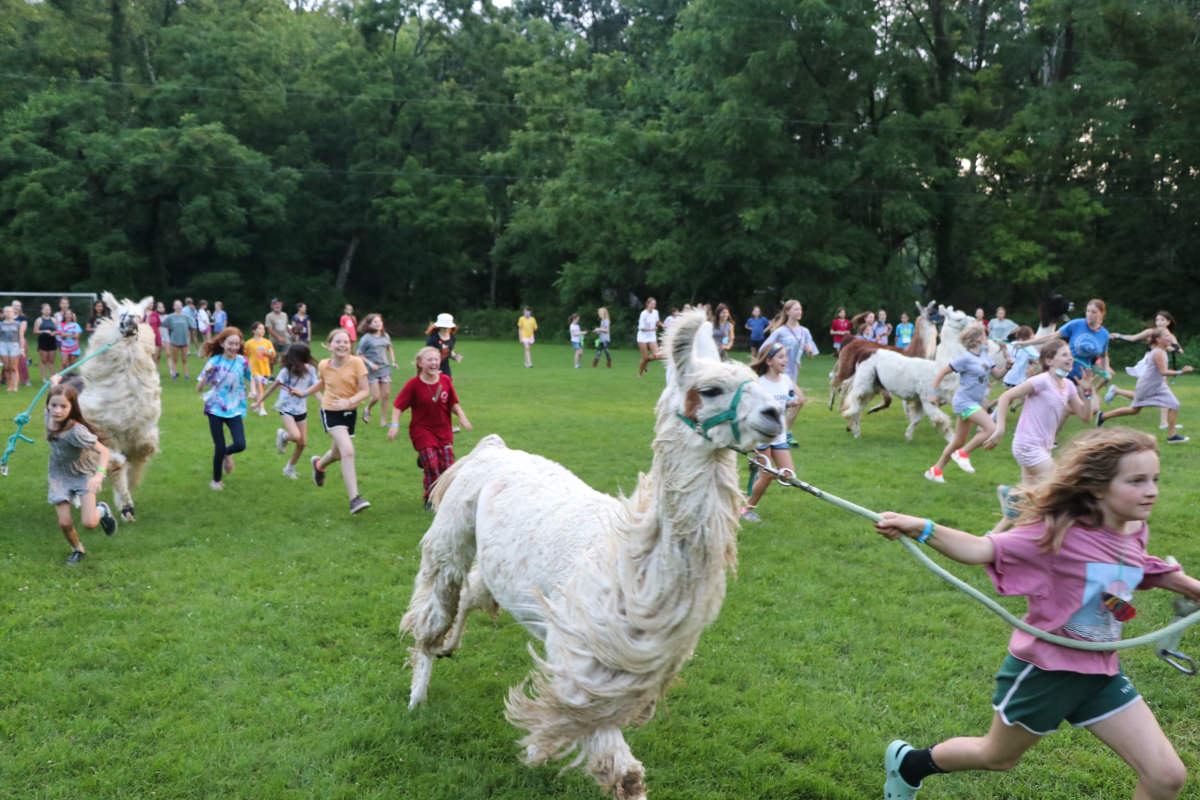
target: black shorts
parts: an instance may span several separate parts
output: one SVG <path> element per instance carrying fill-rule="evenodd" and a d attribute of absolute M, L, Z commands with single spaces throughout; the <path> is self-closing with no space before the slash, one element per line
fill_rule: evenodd
<path fill-rule="evenodd" d="M 297 423 L 305 421 L 307 417 L 307 412 L 299 414 L 288 414 L 285 412 L 279 412 L 280 416 L 289 416 Z M 353 427 L 351 427 L 351 431 L 353 432 Z"/>
<path fill-rule="evenodd" d="M 323 428 L 327 433 L 333 428 L 341 427 L 347 429 L 350 436 L 354 437 L 357 418 L 357 409 L 341 411 L 321 409 L 320 413 Z"/>

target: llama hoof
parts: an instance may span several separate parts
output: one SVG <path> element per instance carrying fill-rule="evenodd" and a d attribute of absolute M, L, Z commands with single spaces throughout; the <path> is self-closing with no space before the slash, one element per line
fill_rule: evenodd
<path fill-rule="evenodd" d="M 647 800 L 646 790 L 642 780 L 641 774 L 631 772 L 624 776 L 617 788 L 615 795 L 618 800 Z"/>
<path fill-rule="evenodd" d="M 456 652 L 452 650 L 447 650 L 445 651 L 440 651 L 435 654 L 435 657 L 439 659 L 449 658 L 453 658 Z"/>
<path fill-rule="evenodd" d="M 136 522 L 134 505 L 126 505 L 121 508 L 121 515 L 123 520 L 127 522 Z"/>

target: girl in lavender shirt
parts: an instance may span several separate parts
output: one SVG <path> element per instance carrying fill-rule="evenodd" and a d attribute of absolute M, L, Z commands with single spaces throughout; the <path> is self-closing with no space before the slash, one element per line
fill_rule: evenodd
<path fill-rule="evenodd" d="M 1036 628 L 1072 639 L 1097 642 L 1119 642 L 1123 623 L 1136 614 L 1131 603 L 1135 589 L 1165 588 L 1200 602 L 1200 582 L 1147 552 L 1147 521 L 1158 495 L 1159 459 L 1154 437 L 1129 428 L 1087 430 L 1071 442 L 1051 478 L 1038 486 L 1024 504 L 1022 524 L 1010 531 L 980 537 L 917 518 L 886 512 L 875 528 L 885 538 L 914 537 L 962 564 L 984 564 L 999 594 L 1027 597 L 1025 621 Z M 992 725 L 984 736 L 952 738 L 920 751 L 897 739 L 887 746 L 885 757 L 885 797 L 896 800 L 913 799 L 926 776 L 944 772 L 1011 769 L 1031 747 L 1058 728 L 1063 719 L 1094 734 L 1135 770 L 1138 781 L 1133 798 L 1171 800 L 1180 794 L 1187 777 L 1184 765 L 1145 701 L 1123 673 L 1115 651 L 1085 651 L 1046 642 L 1016 629 L 1009 640 L 1008 654 L 997 675 Z"/>
<path fill-rule="evenodd" d="M 1007 410 L 1013 403 L 1025 398 L 1011 446 L 1013 455 L 1021 470 L 1021 482 L 1024 492 L 1032 490 L 1053 471 L 1054 464 L 1051 453 L 1060 421 L 1069 413 L 1073 413 L 1086 423 L 1091 421 L 1099 404 L 1094 397 L 1091 370 L 1084 370 L 1077 384 L 1066 379 L 1074 363 L 1068 344 L 1062 340 L 1054 340 L 1042 346 L 1038 356 L 1042 371 L 1003 393 L 997 402 L 996 429 L 983 443 L 984 449 L 991 449 L 1004 437 Z M 1011 527 L 1018 514 L 1019 493 L 1002 484 L 997 491 L 1004 517 L 992 532 L 999 533 Z"/>
<path fill-rule="evenodd" d="M 953 410 L 957 419 L 954 435 L 935 464 L 923 473 L 926 479 L 940 483 L 945 483 L 943 469 L 951 458 L 960 468 L 969 473 L 975 472 L 968 455 L 993 433 L 995 424 L 984 408 L 989 386 L 988 381 L 989 375 L 998 379 L 1002 377 L 1011 365 L 1011 361 L 998 365 L 983 351 L 986 341 L 986 331 L 982 324 L 972 323 L 966 327 L 958 339 L 967 352 L 944 365 L 936 374 L 929 391 L 931 397 L 936 396 L 938 386 L 943 378 L 952 371 L 959 374 L 959 385 L 952 400 Z M 968 435 L 972 425 L 978 426 L 976 434 L 968 442 Z"/>

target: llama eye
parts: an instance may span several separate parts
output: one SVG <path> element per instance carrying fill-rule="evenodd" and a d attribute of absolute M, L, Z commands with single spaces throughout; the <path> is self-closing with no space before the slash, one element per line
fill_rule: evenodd
<path fill-rule="evenodd" d="M 719 387 L 707 387 L 698 390 L 701 395 L 709 398 L 716 397 L 722 394 L 723 390 Z"/>

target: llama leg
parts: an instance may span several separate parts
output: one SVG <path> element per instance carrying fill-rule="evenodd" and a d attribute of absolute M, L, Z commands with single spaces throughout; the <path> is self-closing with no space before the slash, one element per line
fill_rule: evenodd
<path fill-rule="evenodd" d="M 954 427 L 949 417 L 934 404 L 930 403 L 923 398 L 922 405 L 926 414 L 937 429 L 941 433 L 948 443 L 952 441 L 954 433 L 953 429 Z"/>
<path fill-rule="evenodd" d="M 859 397 L 852 388 L 847 395 L 846 406 L 845 410 L 843 410 L 842 415 L 847 421 L 847 430 L 852 433 L 854 438 L 860 438 L 861 433 L 860 426 L 862 407 Z"/>
<path fill-rule="evenodd" d="M 905 439 L 911 441 L 913 437 L 915 430 L 924 415 L 922 403 L 916 398 L 906 398 L 903 402 L 905 413 L 909 423 L 905 432 Z"/>
<path fill-rule="evenodd" d="M 633 755 L 619 728 L 615 727 L 600 728 L 582 742 L 582 751 L 588 754 L 587 767 L 588 771 L 602 788 L 612 792 L 615 800 L 645 800 L 644 767 Z"/>
<path fill-rule="evenodd" d="M 467 618 L 472 611 L 478 609 L 485 610 L 495 618 L 499 610 L 498 606 L 484 585 L 480 569 L 476 566 L 468 575 L 463 587 L 455 620 L 436 655 L 440 657 L 451 657 L 460 646 Z"/>

